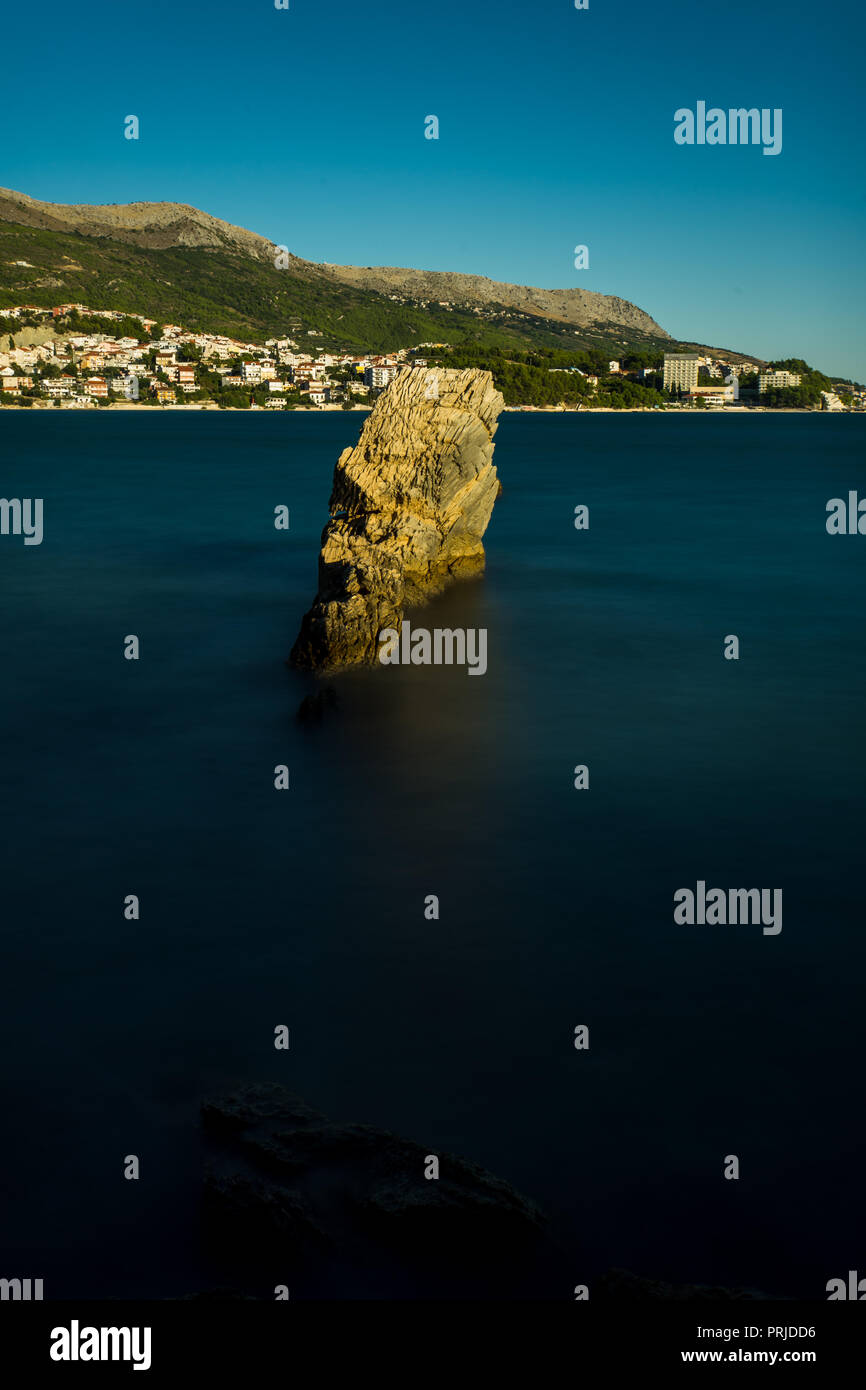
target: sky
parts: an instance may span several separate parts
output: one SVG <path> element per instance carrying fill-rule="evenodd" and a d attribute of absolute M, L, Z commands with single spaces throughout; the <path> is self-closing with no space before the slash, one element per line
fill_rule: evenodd
<path fill-rule="evenodd" d="M 471 272 L 520 284 L 595 290 L 633 301 L 676 337 L 776 359 L 795 355 L 832 374 L 866 381 L 862 84 L 863 6 L 848 0 L 825 5 L 737 0 L 682 4 L 595 0 L 579 11 L 572 0 L 355 0 L 290 0 L 286 10 L 267 0 L 145 0 L 134 6 L 94 0 L 86 7 L 48 0 L 39 6 L 7 6 L 2 31 L 4 136 L 0 158 L 0 185 L 52 202 L 181 201 L 248 228 L 310 260 Z M 677 145 L 674 112 L 701 102 L 710 107 L 782 109 L 782 152 L 765 156 L 760 145 Z M 124 139 L 126 116 L 139 117 L 140 139 Z M 425 120 L 438 116 L 439 140 L 425 139 Z M 577 245 L 589 247 L 589 267 L 574 268 Z"/>

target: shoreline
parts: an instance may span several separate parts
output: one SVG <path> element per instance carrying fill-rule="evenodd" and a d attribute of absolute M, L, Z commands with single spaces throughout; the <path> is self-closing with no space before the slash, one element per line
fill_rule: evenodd
<path fill-rule="evenodd" d="M 73 406 L 67 407 L 39 402 L 29 406 L 6 404 L 0 405 L 0 416 L 5 411 L 25 411 L 33 413 L 72 412 L 86 414 L 104 414 L 108 412 L 144 412 L 158 414 L 169 412 L 194 412 L 214 414 L 240 413 L 245 415 L 302 414 L 306 416 L 342 414 L 369 413 L 373 407 L 356 405 L 344 410 L 341 406 L 326 408 L 297 408 L 293 410 L 270 411 L 263 408 L 220 407 L 209 404 L 144 405 L 124 402 L 113 402 L 106 406 L 96 407 Z M 701 410 L 664 407 L 630 407 L 619 409 L 608 407 L 586 407 L 576 408 L 560 406 L 534 407 L 505 406 L 501 414 L 512 413 L 548 415 L 559 414 L 607 414 L 614 415 L 639 414 L 693 417 L 714 414 L 745 416 L 758 414 L 777 415 L 827 415 L 862 414 L 862 411 L 809 409 L 798 407 L 727 406 L 705 408 Z"/>

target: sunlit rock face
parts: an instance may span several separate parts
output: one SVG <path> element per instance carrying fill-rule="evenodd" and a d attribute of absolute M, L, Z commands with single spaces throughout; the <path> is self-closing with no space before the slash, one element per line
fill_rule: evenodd
<path fill-rule="evenodd" d="M 365 423 L 357 446 L 344 451 L 335 468 L 329 520 L 322 537 L 318 594 L 304 619 L 289 661 L 295 666 L 322 672 L 377 661 L 379 632 L 398 627 L 405 607 L 419 604 L 453 580 L 480 572 L 484 566 L 483 537 L 500 487 L 493 462 L 493 438 L 504 402 L 488 371 L 405 368 L 380 397 Z"/>

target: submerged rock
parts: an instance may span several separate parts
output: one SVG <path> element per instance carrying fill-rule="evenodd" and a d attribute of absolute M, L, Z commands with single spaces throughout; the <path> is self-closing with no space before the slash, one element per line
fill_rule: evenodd
<path fill-rule="evenodd" d="M 404 607 L 418 605 L 454 579 L 479 573 L 485 567 L 482 540 L 500 487 L 493 459 L 493 437 L 504 402 L 486 371 L 406 368 L 394 380 L 366 419 L 358 445 L 343 452 L 335 468 L 328 523 L 323 533 L 317 597 L 303 621 L 289 663 L 299 668 L 324 671 L 377 661 L 379 631 L 399 627 Z"/>
<path fill-rule="evenodd" d="M 253 1083 L 203 1102 L 201 1109 L 208 1163 L 204 1186 L 204 1233 L 209 1266 L 216 1284 L 199 1296 L 210 1298 L 274 1297 L 274 1287 L 291 1281 L 291 1298 L 523 1298 L 573 1302 L 573 1287 L 583 1264 L 579 1248 L 560 1245 L 539 1207 L 504 1180 L 465 1158 L 439 1151 L 439 1178 L 428 1178 L 430 1154 L 418 1143 L 366 1124 L 335 1124 L 277 1083 Z M 592 1303 L 761 1301 L 779 1297 L 754 1288 L 670 1283 L 615 1267 L 587 1280 Z"/>
<path fill-rule="evenodd" d="M 439 1178 L 425 1177 L 431 1155 L 422 1146 L 387 1131 L 360 1124 L 334 1124 L 278 1084 L 265 1083 L 246 1086 L 225 1097 L 203 1102 L 202 1114 L 211 1162 L 205 1180 L 205 1216 L 210 1243 L 228 1258 L 245 1257 L 259 1267 L 291 1267 L 296 1271 L 327 1262 L 359 1262 L 363 1268 L 398 1271 L 401 1277 L 444 1258 L 452 1272 L 455 1255 L 467 1266 L 522 1259 L 541 1240 L 545 1221 L 538 1207 L 507 1183 L 472 1162 L 444 1152 L 438 1154 Z"/>
<path fill-rule="evenodd" d="M 310 724 L 321 723 L 324 717 L 330 712 L 336 711 L 339 707 L 339 699 L 333 686 L 326 686 L 314 694 L 310 694 L 304 697 L 299 706 L 297 713 L 297 718 L 300 722 Z"/>

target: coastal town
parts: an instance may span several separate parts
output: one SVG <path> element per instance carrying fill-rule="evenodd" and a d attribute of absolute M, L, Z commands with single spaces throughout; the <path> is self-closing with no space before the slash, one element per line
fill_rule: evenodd
<path fill-rule="evenodd" d="M 318 410 L 368 405 L 370 395 L 384 389 L 406 360 L 405 351 L 384 357 L 300 351 L 294 338 L 271 339 L 265 345 L 243 342 L 219 334 L 187 332 L 179 325 L 80 304 L 64 304 L 49 310 L 27 305 L 0 310 L 0 404 L 18 403 L 67 408 L 93 408 L 101 405 L 221 408 L 283 409 L 299 405 Z"/>
<path fill-rule="evenodd" d="M 0 406 L 46 408 L 293 409 L 334 410 L 368 409 L 398 371 L 407 366 L 427 368 L 453 362 L 447 343 L 424 343 L 385 354 L 338 353 L 300 342 L 300 326 L 290 325 L 291 334 L 256 344 L 116 310 L 92 308 L 76 302 L 47 308 L 25 304 L 0 310 Z M 559 372 L 561 387 L 551 386 L 535 406 L 530 392 L 521 400 L 519 388 L 505 394 L 511 409 L 714 409 L 799 408 L 837 412 L 866 409 L 866 391 L 853 383 L 833 382 L 814 372 L 810 391 L 804 390 L 805 364 L 761 364 L 752 359 L 706 355 L 698 352 L 662 352 L 634 354 L 595 364 L 542 366 L 548 383 Z M 309 329 L 303 335 L 307 340 L 320 336 Z"/>

